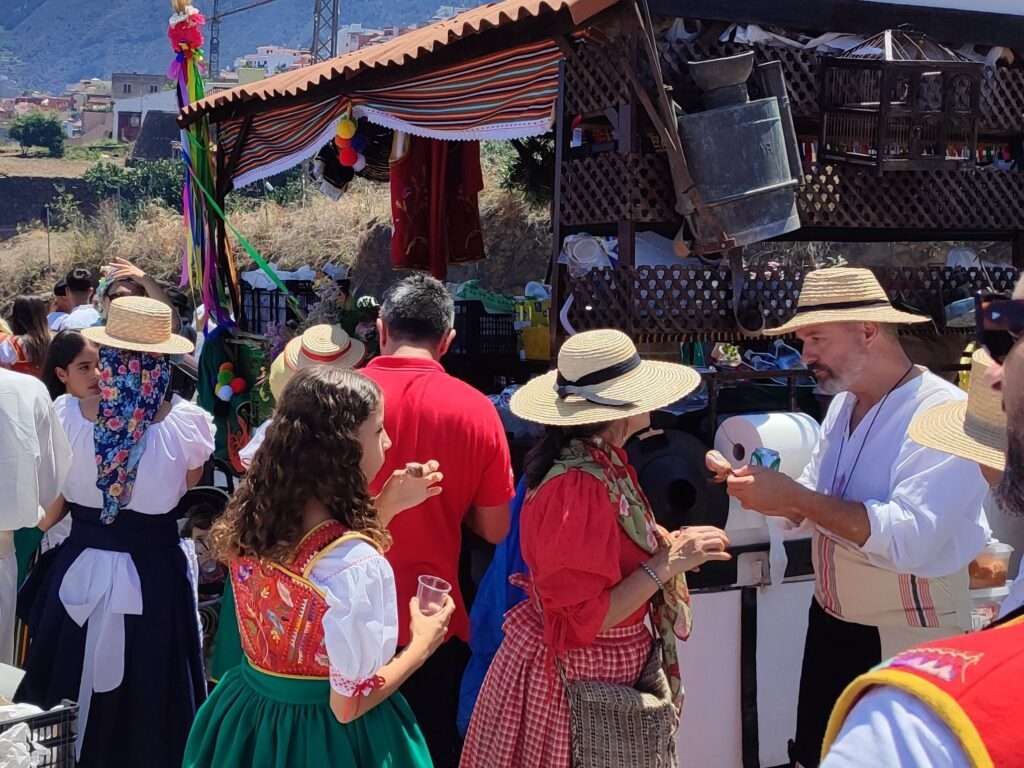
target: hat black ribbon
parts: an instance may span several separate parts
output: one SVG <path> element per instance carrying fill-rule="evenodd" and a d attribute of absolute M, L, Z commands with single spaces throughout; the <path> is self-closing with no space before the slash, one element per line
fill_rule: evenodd
<path fill-rule="evenodd" d="M 886 307 L 892 308 L 891 304 L 888 300 L 880 299 L 874 300 L 862 300 L 832 303 L 799 306 L 796 310 L 795 314 L 800 314 L 808 312 L 823 311 L 841 309 L 848 309 Z"/>
<path fill-rule="evenodd" d="M 640 366 L 642 361 L 638 353 L 634 353 L 632 357 L 622 362 L 593 372 L 573 381 L 568 381 L 559 371 L 556 381 L 556 392 L 558 397 L 563 400 L 571 396 L 578 396 L 594 404 L 612 407 L 629 407 L 635 405 L 635 402 L 608 398 L 590 392 L 586 388 L 613 380 L 634 370 Z"/>

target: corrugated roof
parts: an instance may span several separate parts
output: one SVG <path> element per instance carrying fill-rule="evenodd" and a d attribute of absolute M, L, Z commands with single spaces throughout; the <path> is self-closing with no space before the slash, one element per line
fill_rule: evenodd
<path fill-rule="evenodd" d="M 321 85 L 340 79 L 348 79 L 362 71 L 398 67 L 431 54 L 459 40 L 496 28 L 512 24 L 527 18 L 567 11 L 574 24 L 580 24 L 615 4 L 619 0 L 504 0 L 475 8 L 443 21 L 405 33 L 389 41 L 361 49 L 312 66 L 276 75 L 261 81 L 216 93 L 185 107 L 180 116 L 186 124 L 217 109 L 242 102 L 263 101 L 302 95 Z"/>

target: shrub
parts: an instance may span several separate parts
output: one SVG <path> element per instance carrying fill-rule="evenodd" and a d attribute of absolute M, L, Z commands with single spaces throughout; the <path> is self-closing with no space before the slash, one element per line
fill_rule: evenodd
<path fill-rule="evenodd" d="M 15 118 L 8 131 L 10 138 L 18 142 L 24 154 L 31 147 L 42 147 L 47 149 L 51 157 L 62 157 L 64 153 L 64 135 L 62 123 L 55 114 L 39 111 L 33 111 Z"/>

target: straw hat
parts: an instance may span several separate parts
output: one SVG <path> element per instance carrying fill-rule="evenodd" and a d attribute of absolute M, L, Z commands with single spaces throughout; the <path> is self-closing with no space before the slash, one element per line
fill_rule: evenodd
<path fill-rule="evenodd" d="M 657 410 L 679 400 L 697 388 L 701 380 L 699 374 L 693 369 L 677 364 L 641 360 L 633 343 L 624 333 L 614 330 L 597 330 L 580 333 L 569 338 L 559 350 L 558 369 L 536 378 L 519 389 L 513 396 L 510 403 L 512 412 L 525 420 L 546 425 L 567 426 L 601 423 Z"/>
<path fill-rule="evenodd" d="M 363 342 L 351 338 L 346 331 L 339 326 L 323 324 L 310 327 L 300 336 L 292 339 L 272 363 L 269 376 L 269 384 L 274 398 L 279 399 L 287 383 L 296 371 L 317 365 L 349 369 L 353 368 L 363 359 L 366 350 Z"/>
<path fill-rule="evenodd" d="M 1001 393 L 993 389 L 985 374 L 994 362 L 985 350 L 979 349 L 973 354 L 968 399 L 943 403 L 919 414 L 912 421 L 908 431 L 909 437 L 920 445 L 955 455 L 1001 471 L 1005 469 L 1005 456 L 1007 441 L 1007 420 L 1003 410 Z"/>
<path fill-rule="evenodd" d="M 895 324 L 905 324 L 929 322 L 930 318 L 900 311 L 894 308 L 875 276 L 870 270 L 862 268 L 835 267 L 811 271 L 806 276 L 799 297 L 795 316 L 781 327 L 762 331 L 767 335 L 782 335 L 810 325 L 840 322 L 871 322 Z"/>
<path fill-rule="evenodd" d="M 172 333 L 172 309 L 160 301 L 145 297 L 121 297 L 110 303 L 105 326 L 84 328 L 81 333 L 87 338 L 103 346 L 135 351 L 163 354 L 187 354 L 194 350 L 194 343 L 183 337 Z"/>

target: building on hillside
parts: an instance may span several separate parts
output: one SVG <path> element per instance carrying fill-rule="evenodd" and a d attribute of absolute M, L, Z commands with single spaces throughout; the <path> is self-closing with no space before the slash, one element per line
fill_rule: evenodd
<path fill-rule="evenodd" d="M 123 142 L 134 142 L 138 137 L 147 114 L 152 111 L 176 115 L 179 110 L 177 91 L 173 90 L 163 90 L 129 99 L 115 99 L 113 123 L 114 139 Z"/>
<path fill-rule="evenodd" d="M 235 71 L 237 78 L 237 85 L 247 85 L 266 78 L 267 74 L 263 67 L 247 66 L 238 67 Z"/>
<path fill-rule="evenodd" d="M 358 50 L 369 44 L 371 40 L 384 34 L 385 30 L 365 27 L 360 23 L 354 23 L 341 26 L 338 31 L 337 42 L 337 51 L 339 55 Z"/>
<path fill-rule="evenodd" d="M 439 6 L 431 18 L 428 23 L 433 23 L 446 20 L 470 9 L 469 7 L 455 6 L 451 5 Z"/>
<path fill-rule="evenodd" d="M 308 50 L 293 49 L 280 46 L 258 46 L 255 53 L 247 54 L 235 60 L 235 69 L 246 68 L 253 68 L 262 69 L 267 76 L 307 66 L 312 63 L 312 56 Z"/>
<path fill-rule="evenodd" d="M 113 139 L 114 115 L 112 109 L 100 110 L 90 110 L 86 109 L 79 113 L 79 118 L 73 122 L 69 143 L 73 145 L 84 145 Z"/>
<path fill-rule="evenodd" d="M 90 78 L 68 85 L 63 93 L 64 97 L 70 99 L 72 103 L 72 111 L 80 111 L 89 107 L 105 105 L 109 106 L 112 102 L 112 81 L 105 81 L 98 78 Z"/>
<path fill-rule="evenodd" d="M 15 107 L 19 114 L 35 111 L 45 111 L 59 113 L 71 112 L 72 102 L 69 98 L 53 96 L 45 94 L 33 94 L 14 97 Z"/>
<path fill-rule="evenodd" d="M 165 74 L 123 73 L 113 73 L 111 83 L 111 97 L 116 101 L 141 97 L 150 94 L 155 94 L 172 86 Z"/>
<path fill-rule="evenodd" d="M 177 115 L 163 112 L 149 111 L 145 118 L 128 160 L 128 165 L 141 160 L 147 161 L 169 159 L 181 159 L 181 133 L 176 121 Z"/>

